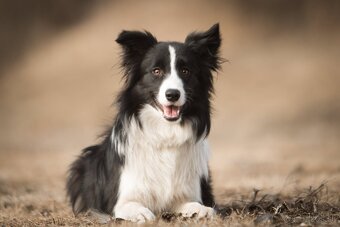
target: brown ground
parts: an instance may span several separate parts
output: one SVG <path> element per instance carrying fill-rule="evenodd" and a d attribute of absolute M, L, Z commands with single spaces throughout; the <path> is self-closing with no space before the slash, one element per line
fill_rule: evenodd
<path fill-rule="evenodd" d="M 220 213 L 223 217 L 207 223 L 222 225 L 251 225 L 259 223 L 314 224 L 340 224 L 340 103 L 339 34 L 325 27 L 329 23 L 318 14 L 320 20 L 311 20 L 306 13 L 306 24 L 299 28 L 283 25 L 270 24 L 265 17 L 259 19 L 251 14 L 246 16 L 233 4 L 223 4 L 219 1 L 193 1 L 185 7 L 177 2 L 147 1 L 124 1 L 124 3 L 108 3 L 96 9 L 82 22 L 49 36 L 40 31 L 41 36 L 48 37 L 37 42 L 12 66 L 6 69 L 0 79 L 0 223 L 6 226 L 67 225 L 93 225 L 93 221 L 85 217 L 75 218 L 66 202 L 64 187 L 67 168 L 82 148 L 96 142 L 96 137 L 110 120 L 115 111 L 110 106 L 121 85 L 118 55 L 120 50 L 113 40 L 122 29 L 149 29 L 160 40 L 183 40 L 189 31 L 206 29 L 219 20 L 223 37 L 222 56 L 230 61 L 216 77 L 216 93 L 214 104 L 213 126 L 210 137 L 212 152 L 211 166 L 215 192 Z M 160 222 L 181 225 L 183 221 L 193 225 L 193 220 L 184 220 L 165 214 Z M 254 189 L 261 190 L 254 199 Z"/>

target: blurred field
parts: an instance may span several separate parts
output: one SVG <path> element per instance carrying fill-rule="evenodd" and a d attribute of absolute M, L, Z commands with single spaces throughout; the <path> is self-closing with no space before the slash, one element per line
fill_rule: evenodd
<path fill-rule="evenodd" d="M 65 198 L 64 186 L 67 168 L 83 147 L 93 144 L 105 125 L 109 123 L 116 110 L 111 105 L 121 85 L 119 63 L 119 49 L 114 41 L 120 30 L 145 29 L 150 31 L 160 40 L 172 40 L 183 41 L 188 33 L 195 30 L 204 30 L 219 21 L 223 38 L 221 55 L 230 61 L 223 65 L 223 70 L 216 75 L 213 122 L 210 138 L 212 152 L 211 167 L 217 204 L 224 204 L 226 218 L 210 222 L 217 225 L 253 224 L 260 214 L 274 212 L 271 207 L 260 212 L 249 209 L 253 196 L 253 188 L 261 190 L 258 198 L 266 194 L 274 195 L 279 194 L 282 201 L 296 201 L 301 192 L 307 193 L 304 201 L 320 204 L 320 209 L 328 204 L 332 207 L 321 212 L 329 212 L 329 219 L 307 219 L 322 214 L 308 208 L 301 220 L 292 224 L 340 224 L 340 70 L 338 62 L 340 58 L 340 34 L 337 29 L 340 5 L 337 1 L 300 1 L 296 2 L 276 1 L 272 3 L 258 0 L 251 3 L 236 1 L 186 1 L 185 5 L 178 1 L 128 1 L 121 2 L 102 2 L 98 4 L 86 0 L 86 7 L 79 1 L 67 6 L 67 1 L 61 1 L 64 5 L 52 14 L 48 11 L 25 25 L 25 29 L 20 28 L 21 21 L 14 23 L 3 20 L 1 29 L 3 50 L 0 59 L 0 224 L 9 225 L 92 225 L 92 221 L 86 217 L 74 218 Z M 308 188 L 316 189 L 323 183 L 327 184 L 313 196 L 308 197 Z M 77 12 L 72 18 L 68 18 L 65 9 Z M 243 206 L 246 212 L 236 211 Z M 263 219 L 272 223 L 274 218 Z"/>

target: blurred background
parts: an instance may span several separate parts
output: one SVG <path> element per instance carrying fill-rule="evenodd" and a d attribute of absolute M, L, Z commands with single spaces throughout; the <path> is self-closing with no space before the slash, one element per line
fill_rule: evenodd
<path fill-rule="evenodd" d="M 0 205 L 16 199 L 17 204 L 30 202 L 36 206 L 46 206 L 45 201 L 51 201 L 70 212 L 65 200 L 64 185 L 67 168 L 84 147 L 98 142 L 97 137 L 111 120 L 116 110 L 111 105 L 122 84 L 119 66 L 119 47 L 114 41 L 121 30 L 149 30 L 161 41 L 183 41 L 189 32 L 206 30 L 215 23 L 219 21 L 223 40 L 221 56 L 228 60 L 215 78 L 216 94 L 213 101 L 214 111 L 210 142 L 212 152 L 211 163 L 215 192 L 221 202 L 226 192 L 232 195 L 257 188 L 277 192 L 287 191 L 327 182 L 330 188 L 340 190 L 340 29 L 340 2 L 335 0 L 323 1 L 293 1 L 277 0 L 233 1 L 211 0 L 163 1 L 149 0 L 143 1 L 45 0 L 7 1 L 0 1 L 0 195 Z M 21 211 L 8 208 L 14 214 Z"/>

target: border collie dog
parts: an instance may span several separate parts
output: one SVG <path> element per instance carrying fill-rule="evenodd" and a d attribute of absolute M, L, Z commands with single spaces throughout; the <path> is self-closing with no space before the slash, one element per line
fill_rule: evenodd
<path fill-rule="evenodd" d="M 184 43 L 176 42 L 159 42 L 150 32 L 128 31 L 121 31 L 116 41 L 122 48 L 122 67 L 124 71 L 124 86 L 117 99 L 117 115 L 114 120 L 113 124 L 105 134 L 100 144 L 85 148 L 79 158 L 72 164 L 68 174 L 67 193 L 70 200 L 75 214 L 91 210 L 110 215 L 117 218 L 138 222 L 142 222 L 155 219 L 155 215 L 165 212 L 171 212 L 180 214 L 185 217 L 210 218 L 214 215 L 214 201 L 208 164 L 209 150 L 206 138 L 209 133 L 211 124 L 210 115 L 211 108 L 210 100 L 213 89 L 213 78 L 212 73 L 220 68 L 221 62 L 219 55 L 219 49 L 221 42 L 219 25 L 215 24 L 208 30 L 204 32 L 195 32 L 188 35 Z"/>

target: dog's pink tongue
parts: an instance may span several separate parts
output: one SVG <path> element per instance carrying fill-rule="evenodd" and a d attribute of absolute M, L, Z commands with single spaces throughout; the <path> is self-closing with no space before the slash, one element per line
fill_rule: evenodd
<path fill-rule="evenodd" d="M 164 113 L 165 117 L 170 118 L 177 118 L 179 115 L 179 107 L 173 106 L 164 106 L 163 109 L 164 109 Z"/>

